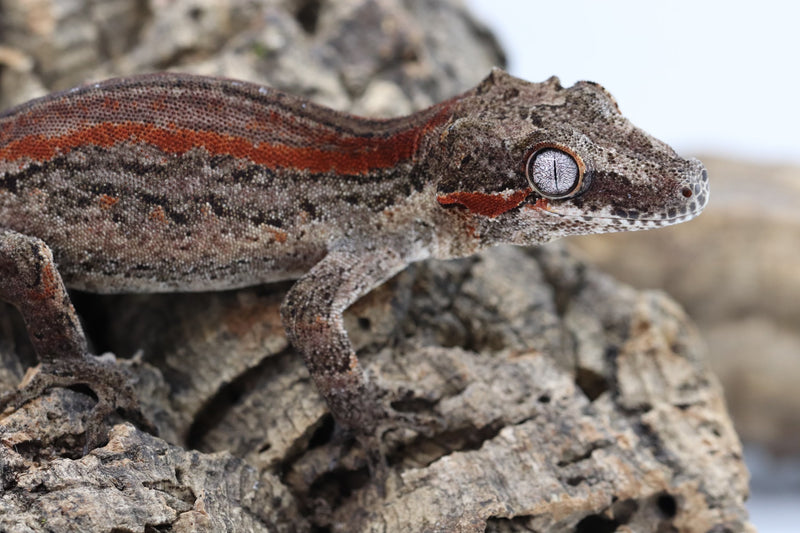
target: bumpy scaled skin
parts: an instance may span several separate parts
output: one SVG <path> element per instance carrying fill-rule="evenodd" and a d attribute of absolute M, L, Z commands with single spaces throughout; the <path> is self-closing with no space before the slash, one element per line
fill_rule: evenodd
<path fill-rule="evenodd" d="M 42 361 L 83 358 L 83 336 L 57 274 L 71 287 L 104 293 L 215 290 L 297 278 L 283 305 L 283 318 L 291 342 L 303 356 L 314 380 L 339 423 L 362 434 L 372 434 L 386 413 L 362 372 L 342 324 L 342 312 L 357 299 L 411 263 L 431 256 L 442 258 L 465 256 L 497 243 L 540 244 L 564 235 L 653 228 L 688 220 L 700 212 L 708 200 L 707 174 L 699 161 L 680 158 L 672 149 L 628 123 L 610 95 L 597 84 L 581 82 L 565 90 L 554 77 L 543 83 L 528 83 L 495 69 L 476 89 L 403 119 L 373 120 L 345 115 L 266 87 L 241 82 L 184 75 L 160 74 L 111 80 L 38 99 L 0 115 L 0 297 L 20 307 Z M 48 255 L 48 246 L 58 267 L 57 273 Z"/>

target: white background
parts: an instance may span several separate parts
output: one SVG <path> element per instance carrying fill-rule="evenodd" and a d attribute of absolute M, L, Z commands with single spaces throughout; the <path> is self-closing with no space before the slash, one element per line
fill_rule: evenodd
<path fill-rule="evenodd" d="M 493 30 L 509 56 L 509 72 L 530 81 L 541 81 L 556 73 L 566 87 L 581 78 L 599 82 L 615 96 L 624 114 L 634 123 L 686 155 L 712 154 L 765 163 L 800 163 L 800 2 L 761 0 L 757 2 L 732 1 L 676 0 L 668 2 L 647 2 L 627 0 L 548 0 L 465 0 L 469 6 Z M 751 448 L 745 455 L 753 476 L 749 506 L 752 522 L 761 533 L 798 533 L 800 527 L 800 461 L 777 460 Z"/>
<path fill-rule="evenodd" d="M 531 81 L 541 81 L 556 73 L 565 87 L 581 79 L 600 82 L 616 97 L 622 111 L 633 123 L 688 155 L 715 154 L 762 162 L 800 162 L 800 3 L 776 0 L 742 1 L 675 0 L 668 2 L 565 0 L 466 0 L 473 11 L 492 28 L 509 55 L 511 73 Z"/>

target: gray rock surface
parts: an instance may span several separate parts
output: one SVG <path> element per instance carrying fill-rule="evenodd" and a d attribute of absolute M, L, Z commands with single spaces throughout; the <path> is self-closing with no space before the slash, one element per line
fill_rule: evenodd
<path fill-rule="evenodd" d="M 434 416 L 440 421 L 430 436 L 397 427 L 385 436 L 388 472 L 382 482 L 368 471 L 363 450 L 336 431 L 299 358 L 286 343 L 277 310 L 288 283 L 214 294 L 101 296 L 75 295 L 97 352 L 111 350 L 137 378 L 137 388 L 161 437 L 154 437 L 124 423 L 114 427 L 105 446 L 85 450 L 85 423 L 93 400 L 81 391 L 55 389 L 0 419 L 1 531 L 612 531 L 752 531 L 746 516 L 747 475 L 717 381 L 707 367 L 698 334 L 679 307 L 661 292 L 637 292 L 577 260 L 559 245 L 532 250 L 501 247 L 465 260 L 416 264 L 352 306 L 345 321 L 362 361 L 383 387 L 396 393 L 398 409 Z M 238 2 L 186 1 L 38 2 L 35 14 L 28 3 L 0 0 L 0 106 L 105 75 L 168 67 L 265 81 L 335 106 L 374 114 L 407 112 L 467 88 L 503 59 L 493 39 L 456 2 L 382 0 Z M 0 350 L 5 388 L 15 387 L 23 368 L 33 361 L 14 312 L 0 312 Z"/>

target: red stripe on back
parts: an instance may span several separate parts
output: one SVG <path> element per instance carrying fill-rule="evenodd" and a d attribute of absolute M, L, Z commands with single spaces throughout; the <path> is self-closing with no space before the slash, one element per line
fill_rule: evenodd
<path fill-rule="evenodd" d="M 427 122 L 417 127 L 399 131 L 385 138 L 376 138 L 342 135 L 331 133 L 310 139 L 309 146 L 296 147 L 278 143 L 254 143 L 245 138 L 211 131 L 197 131 L 172 125 L 163 127 L 145 123 L 131 122 L 116 123 L 108 122 L 87 126 L 60 136 L 29 135 L 15 140 L 0 148 L 0 160 L 13 161 L 25 158 L 40 162 L 47 161 L 58 155 L 83 146 L 109 147 L 126 141 L 150 144 L 169 154 L 182 154 L 200 146 L 213 155 L 228 155 L 272 168 L 284 168 L 309 171 L 313 173 L 333 172 L 352 175 L 365 174 L 374 169 L 385 169 L 412 158 L 418 149 L 421 137 L 446 120 L 449 116 L 444 109 Z"/>

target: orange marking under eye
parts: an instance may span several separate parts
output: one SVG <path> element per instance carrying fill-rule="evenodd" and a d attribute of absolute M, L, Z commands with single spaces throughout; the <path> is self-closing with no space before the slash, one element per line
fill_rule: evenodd
<path fill-rule="evenodd" d="M 549 203 L 548 199 L 544 198 L 538 198 L 535 202 L 534 204 L 526 206 L 527 207 L 534 209 L 547 210 L 549 210 Z"/>
<path fill-rule="evenodd" d="M 441 205 L 460 205 L 466 207 L 470 212 L 484 216 L 495 217 L 508 211 L 520 205 L 531 192 L 530 188 L 518 190 L 510 194 L 496 194 L 461 192 L 456 192 L 438 196 L 437 199 Z"/>

